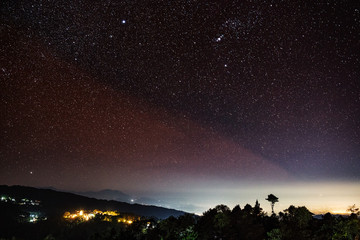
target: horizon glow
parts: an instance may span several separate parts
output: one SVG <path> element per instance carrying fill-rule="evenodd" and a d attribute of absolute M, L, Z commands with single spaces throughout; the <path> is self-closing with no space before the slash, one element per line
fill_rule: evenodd
<path fill-rule="evenodd" d="M 323 214 L 328 212 L 335 213 L 345 213 L 349 206 L 354 204 L 359 205 L 360 201 L 360 182 L 336 182 L 332 181 L 324 182 L 303 182 L 295 181 L 287 183 L 252 183 L 246 184 L 240 183 L 236 187 L 234 183 L 224 184 L 220 184 L 212 183 L 206 187 L 195 183 L 191 189 L 175 192 L 170 190 L 161 192 L 136 192 L 137 195 L 143 194 L 144 196 L 158 199 L 165 203 L 163 206 L 196 213 L 199 214 L 219 204 L 224 204 L 232 208 L 238 204 L 243 208 L 247 204 L 254 205 L 257 199 L 264 211 L 270 213 L 271 211 L 270 203 L 264 199 L 271 193 L 279 198 L 279 202 L 275 204 L 275 212 L 283 211 L 291 205 L 298 206 L 305 206 L 315 214 Z"/>

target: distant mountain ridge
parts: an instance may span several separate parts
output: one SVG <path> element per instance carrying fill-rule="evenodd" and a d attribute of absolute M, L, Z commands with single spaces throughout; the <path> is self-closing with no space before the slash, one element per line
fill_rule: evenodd
<path fill-rule="evenodd" d="M 171 216 L 177 217 L 186 213 L 185 212 L 173 209 L 170 209 L 162 207 L 133 204 L 111 200 L 101 200 L 78 195 L 73 193 L 59 191 L 48 189 L 41 189 L 32 187 L 0 185 L 0 196 L 6 195 L 16 199 L 21 199 L 26 198 L 41 201 L 41 210 L 43 211 L 48 215 L 57 215 L 62 214 L 67 211 L 72 211 L 84 209 L 115 210 L 124 213 L 131 213 L 139 216 L 154 217 L 161 219 L 165 219 Z M 108 193 L 115 193 L 110 191 L 105 190 Z M 118 193 L 120 191 L 114 191 Z"/>
<path fill-rule="evenodd" d="M 99 199 L 104 200 L 112 200 L 117 201 L 130 203 L 132 198 L 131 196 L 126 194 L 122 192 L 117 190 L 105 189 L 104 190 L 96 191 L 76 192 L 72 192 L 72 193 L 83 196 Z"/>
<path fill-rule="evenodd" d="M 97 191 L 75 192 L 70 192 L 79 195 L 98 199 L 103 200 L 111 200 L 130 203 L 132 204 L 136 203 L 142 205 L 149 205 L 158 206 L 167 205 L 167 203 L 163 201 L 147 197 L 139 197 L 131 196 L 123 192 L 118 190 L 117 190 L 106 189 Z M 57 189 L 51 188 L 52 190 L 56 190 Z"/>

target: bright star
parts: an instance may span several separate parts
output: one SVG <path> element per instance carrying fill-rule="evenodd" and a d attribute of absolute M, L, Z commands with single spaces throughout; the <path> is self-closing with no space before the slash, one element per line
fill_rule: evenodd
<path fill-rule="evenodd" d="M 221 35 L 215 39 L 216 42 L 220 42 L 224 36 L 223 34 Z"/>

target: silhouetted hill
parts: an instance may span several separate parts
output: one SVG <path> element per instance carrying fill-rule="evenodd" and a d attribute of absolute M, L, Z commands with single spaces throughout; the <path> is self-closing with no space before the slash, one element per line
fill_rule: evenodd
<path fill-rule="evenodd" d="M 129 203 L 136 203 L 142 205 L 148 205 L 159 206 L 166 204 L 166 202 L 159 200 L 151 198 L 145 197 L 133 197 L 124 193 L 120 191 L 116 190 L 105 189 L 105 190 L 96 191 L 76 192 L 71 192 L 78 195 L 79 195 L 102 200 L 111 200 Z M 51 188 L 53 189 L 51 190 L 57 190 L 55 189 Z"/>
<path fill-rule="evenodd" d="M 339 217 L 343 218 L 347 218 L 351 216 L 348 214 L 332 214 L 330 215 L 336 218 L 340 218 Z M 313 218 L 318 219 L 322 219 L 324 218 L 324 214 L 316 214 L 318 215 L 313 215 Z"/>
<path fill-rule="evenodd" d="M 146 206 L 138 204 L 131 204 L 122 202 L 105 200 L 100 200 L 74 194 L 73 193 L 63 192 L 47 189 L 40 189 L 31 187 L 19 186 L 12 186 L 0 185 L 0 196 L 6 195 L 19 200 L 25 198 L 42 201 L 39 207 L 48 216 L 63 214 L 66 211 L 73 211 L 81 209 L 97 209 L 105 211 L 106 210 L 116 210 L 123 213 L 132 213 L 141 216 L 151 216 L 163 219 L 172 216 L 178 217 L 186 212 L 161 207 L 151 206 Z"/>
<path fill-rule="evenodd" d="M 112 200 L 117 201 L 130 203 L 132 197 L 122 192 L 117 190 L 106 189 L 104 190 L 96 191 L 76 192 L 72 192 L 75 194 L 88 197 L 105 200 Z"/>

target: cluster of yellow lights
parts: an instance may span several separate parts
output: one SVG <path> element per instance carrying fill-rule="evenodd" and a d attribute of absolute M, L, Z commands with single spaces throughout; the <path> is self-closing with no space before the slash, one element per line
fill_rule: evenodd
<path fill-rule="evenodd" d="M 63 216 L 66 219 L 73 220 L 78 219 L 86 221 L 93 218 L 97 215 L 103 215 L 105 216 L 104 220 L 106 221 L 110 221 L 109 215 L 111 217 L 120 215 L 121 214 L 115 211 L 104 211 L 96 210 L 96 209 L 92 211 L 88 211 L 80 210 L 76 211 L 75 213 L 65 212 Z M 118 218 L 117 220 L 120 224 L 120 222 L 128 224 L 132 224 L 135 219 L 134 217 L 130 219 L 128 218 Z"/>
<path fill-rule="evenodd" d="M 119 217 L 118 222 L 128 223 L 126 224 L 131 224 L 134 222 L 132 220 L 128 220 L 124 218 L 120 218 Z"/>
<path fill-rule="evenodd" d="M 77 212 L 72 214 L 69 212 L 65 212 L 64 217 L 64 218 L 69 219 L 82 219 L 86 221 L 87 221 L 95 216 L 95 213 L 91 212 L 90 213 L 86 213 L 82 210 L 78 210 L 80 211 L 75 211 Z"/>

